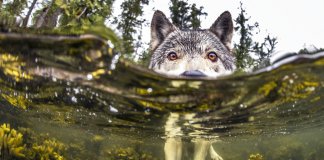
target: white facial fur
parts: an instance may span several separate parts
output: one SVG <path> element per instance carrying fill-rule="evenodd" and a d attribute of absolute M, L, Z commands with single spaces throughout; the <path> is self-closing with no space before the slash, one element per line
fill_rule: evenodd
<path fill-rule="evenodd" d="M 171 24 L 162 12 L 158 11 L 153 16 L 151 28 L 152 32 L 151 49 L 153 52 L 151 59 L 149 68 L 150 68 L 159 73 L 174 76 L 178 76 L 187 71 L 200 71 L 206 76 L 211 77 L 215 77 L 232 73 L 235 68 L 235 59 L 229 48 L 232 36 L 233 28 L 232 20 L 229 12 L 224 12 L 215 22 L 210 29 L 202 30 L 181 30 Z M 207 56 L 211 51 L 217 54 L 217 61 L 211 61 Z M 175 60 L 170 60 L 168 56 L 170 52 L 176 53 L 177 57 Z"/>

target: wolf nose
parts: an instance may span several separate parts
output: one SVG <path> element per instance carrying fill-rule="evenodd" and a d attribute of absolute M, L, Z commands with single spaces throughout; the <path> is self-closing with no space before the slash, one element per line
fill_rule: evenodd
<path fill-rule="evenodd" d="M 191 70 L 193 71 L 186 71 L 181 74 L 181 76 L 194 77 L 205 77 L 206 75 L 200 71 L 196 70 Z"/>

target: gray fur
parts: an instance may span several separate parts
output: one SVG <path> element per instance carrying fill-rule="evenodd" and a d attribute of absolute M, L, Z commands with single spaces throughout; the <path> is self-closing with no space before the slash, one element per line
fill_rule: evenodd
<path fill-rule="evenodd" d="M 162 42 L 167 36 L 170 33 L 176 29 L 176 27 L 171 23 L 169 21 L 163 13 L 164 12 L 158 11 L 157 10 L 154 14 L 151 24 L 151 46 L 150 46 L 152 50 L 155 50 L 158 45 L 162 43 Z"/>
<path fill-rule="evenodd" d="M 230 47 L 232 39 L 233 31 L 233 25 L 232 18 L 230 12 L 226 11 L 219 16 L 219 17 L 210 28 L 210 32 L 211 30 L 221 41 L 230 51 Z"/>
<path fill-rule="evenodd" d="M 219 75 L 232 72 L 235 68 L 235 59 L 230 50 L 230 43 L 232 39 L 233 28 L 233 24 L 230 13 L 226 11 L 219 17 L 209 29 L 193 30 L 180 30 L 171 23 L 161 11 L 156 11 L 154 14 L 151 25 L 151 48 L 152 54 L 149 68 L 150 68 L 157 72 L 165 74 L 178 76 L 185 71 L 198 70 L 202 72 L 208 76 L 215 77 Z M 215 52 L 219 58 L 217 62 L 213 62 L 208 59 L 207 54 L 211 51 Z M 179 58 L 177 60 L 171 61 L 166 57 L 171 51 L 177 53 Z"/>
<path fill-rule="evenodd" d="M 200 74 L 215 77 L 222 74 L 231 73 L 235 68 L 235 60 L 230 50 L 230 44 L 232 39 L 233 27 L 233 23 L 229 12 L 224 12 L 214 23 L 209 29 L 201 30 L 180 30 L 171 23 L 161 11 L 156 11 L 153 17 L 151 27 L 151 46 L 152 55 L 149 67 L 155 71 L 161 73 L 168 75 L 181 76 L 196 76 Z M 166 122 L 165 131 L 167 137 L 164 148 L 166 160 L 178 160 L 182 159 L 182 143 L 180 138 L 175 135 L 182 134 L 181 128 L 177 123 L 181 115 L 177 113 L 171 113 Z M 193 157 L 194 160 L 202 160 L 206 158 L 208 150 L 210 157 L 214 160 L 224 160 L 215 151 L 210 141 L 200 138 L 195 138 L 195 147 Z M 218 60 L 216 61 L 208 59 L 208 53 L 211 52 L 216 53 Z M 192 119 L 196 114 L 185 114 L 183 118 Z M 176 58 L 168 58 L 168 53 L 177 54 Z"/>

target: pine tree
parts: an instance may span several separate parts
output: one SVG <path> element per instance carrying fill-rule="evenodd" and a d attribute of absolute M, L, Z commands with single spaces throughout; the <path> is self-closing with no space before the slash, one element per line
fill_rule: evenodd
<path fill-rule="evenodd" d="M 241 1 L 240 8 L 240 12 L 237 18 L 234 20 L 236 24 L 235 31 L 239 33 L 240 37 L 240 39 L 239 43 L 234 44 L 234 49 L 233 51 L 236 57 L 236 62 L 237 60 L 236 67 L 240 70 L 242 70 L 246 69 L 253 68 L 260 66 L 268 65 L 271 54 L 274 50 L 276 45 L 277 45 L 277 39 L 272 37 L 271 38 L 269 34 L 265 37 L 263 42 L 256 42 L 253 40 L 254 32 L 255 30 L 259 30 L 259 25 L 257 22 L 252 25 L 247 22 L 250 20 L 250 17 L 247 18 L 247 14 L 243 6 L 243 5 Z M 252 58 L 251 54 L 253 54 L 258 58 Z"/>
<path fill-rule="evenodd" d="M 207 16 L 207 12 L 203 12 L 203 8 L 202 6 L 198 8 L 197 7 L 195 3 L 193 4 L 188 4 L 187 0 L 171 0 L 170 2 L 171 6 L 169 8 L 171 12 L 171 19 L 174 25 L 181 29 L 196 29 L 200 27 L 201 26 L 201 22 L 200 17 L 203 16 Z"/>
<path fill-rule="evenodd" d="M 125 56 L 129 58 L 133 56 L 135 54 L 134 51 L 134 45 L 139 45 L 135 43 L 135 41 L 140 42 L 141 40 L 141 36 L 135 37 L 134 37 L 137 32 L 141 29 L 142 25 L 145 21 L 146 20 L 141 17 L 143 14 L 143 6 L 149 4 L 149 0 L 127 0 L 122 3 L 121 7 L 122 11 L 121 15 L 119 15 L 118 19 L 116 16 L 115 21 L 116 24 L 117 22 L 117 29 L 121 30 L 122 35 L 122 39 L 124 44 L 125 53 L 124 54 L 124 58 Z M 138 47 L 142 47 L 141 44 L 140 46 L 136 46 Z"/>

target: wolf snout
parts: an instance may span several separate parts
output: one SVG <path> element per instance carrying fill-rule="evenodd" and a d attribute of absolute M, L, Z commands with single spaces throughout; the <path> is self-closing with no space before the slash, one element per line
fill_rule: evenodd
<path fill-rule="evenodd" d="M 186 71 L 181 74 L 181 76 L 192 77 L 204 77 L 208 76 L 206 75 L 202 72 L 198 70 L 193 70 L 189 71 Z"/>

